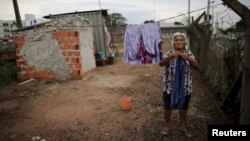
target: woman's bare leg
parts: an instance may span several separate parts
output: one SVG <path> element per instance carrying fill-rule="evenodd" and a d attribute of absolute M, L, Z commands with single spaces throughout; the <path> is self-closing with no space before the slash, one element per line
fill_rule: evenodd
<path fill-rule="evenodd" d="M 179 112 L 180 118 L 180 122 L 179 129 L 184 132 L 187 137 L 191 137 L 192 135 L 190 131 L 188 131 L 187 126 L 187 110 L 185 109 L 180 109 Z"/>

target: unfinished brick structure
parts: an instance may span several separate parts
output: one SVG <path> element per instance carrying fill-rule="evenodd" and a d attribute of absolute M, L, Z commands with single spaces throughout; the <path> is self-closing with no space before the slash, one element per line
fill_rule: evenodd
<path fill-rule="evenodd" d="M 33 35 L 18 33 L 14 38 L 15 45 L 16 49 L 17 63 L 17 68 L 18 72 L 17 77 L 20 80 L 26 80 L 32 78 L 40 80 L 54 78 L 62 80 L 71 79 L 82 79 L 84 75 L 95 70 L 95 63 L 93 41 L 93 37 L 85 37 L 88 36 L 92 36 L 92 34 L 85 34 L 87 33 L 91 33 L 91 30 L 87 29 L 79 30 L 80 29 L 72 30 L 66 29 L 68 30 L 60 30 L 49 32 L 42 33 L 38 38 L 34 39 Z M 86 40 L 81 38 L 88 38 Z M 93 42 L 90 44 L 91 40 Z"/>

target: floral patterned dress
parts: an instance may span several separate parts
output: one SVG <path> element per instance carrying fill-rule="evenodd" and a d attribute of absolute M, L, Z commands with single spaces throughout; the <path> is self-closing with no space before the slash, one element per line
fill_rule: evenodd
<path fill-rule="evenodd" d="M 176 64 L 178 58 L 177 58 L 170 60 L 165 66 L 165 72 L 163 76 L 162 83 L 163 92 L 167 92 L 165 93 L 170 94 L 173 92 L 174 80 L 175 76 Z M 190 65 L 189 61 L 185 60 L 186 61 L 185 65 L 186 63 L 184 74 L 185 72 L 184 85 L 184 95 L 190 95 L 192 92 L 192 72 L 191 63 Z M 172 50 L 168 51 L 163 54 L 163 58 L 170 56 L 174 50 L 173 48 Z M 186 52 L 188 56 L 194 59 L 196 59 L 190 50 L 185 50 L 185 54 Z"/>

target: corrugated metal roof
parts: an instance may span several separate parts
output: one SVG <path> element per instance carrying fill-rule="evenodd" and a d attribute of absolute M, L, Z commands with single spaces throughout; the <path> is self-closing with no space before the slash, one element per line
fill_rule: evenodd
<path fill-rule="evenodd" d="M 33 25 L 29 26 L 27 26 L 10 31 L 13 32 L 17 32 L 25 30 L 32 29 L 36 27 L 44 26 L 45 24 L 50 22 L 51 21 L 46 21 L 48 22 L 45 22 Z"/>
<path fill-rule="evenodd" d="M 70 15 L 74 14 L 89 13 L 93 13 L 101 11 L 101 12 L 103 16 L 107 16 L 108 15 L 108 11 L 107 13 L 108 9 L 103 9 L 101 10 L 97 10 L 83 11 L 77 11 L 68 13 L 56 14 L 51 15 L 53 14 L 51 14 L 43 17 L 43 18 L 50 19 L 52 15 L 53 16 L 59 16 Z"/>
<path fill-rule="evenodd" d="M 74 15 L 78 15 L 84 17 L 84 18 L 89 20 L 90 21 L 93 28 L 93 33 L 96 50 L 96 52 L 102 51 L 103 52 L 104 52 L 106 57 L 108 57 L 110 55 L 108 49 L 108 45 L 107 47 L 106 42 L 107 36 L 106 38 L 104 29 L 105 23 L 104 25 L 105 21 L 109 21 L 109 19 L 107 9 L 105 9 L 100 10 L 84 11 L 67 13 L 52 15 L 44 16 L 43 18 L 53 19 L 62 17 Z"/>

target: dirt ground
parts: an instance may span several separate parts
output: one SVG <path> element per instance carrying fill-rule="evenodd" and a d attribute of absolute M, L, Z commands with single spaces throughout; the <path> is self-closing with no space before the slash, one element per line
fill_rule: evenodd
<path fill-rule="evenodd" d="M 28 141 L 37 136 L 48 141 L 145 141 L 183 141 L 187 140 L 198 141 L 207 141 L 207 125 L 213 123 L 221 123 L 225 122 L 220 113 L 216 111 L 215 103 L 209 95 L 208 90 L 202 82 L 198 71 L 193 71 L 193 91 L 188 116 L 188 125 L 193 134 L 191 139 L 187 138 L 180 132 L 176 129 L 179 120 L 178 111 L 174 111 L 173 116 L 173 130 L 170 136 L 164 136 L 159 133 L 164 126 L 163 111 L 162 104 L 163 106 L 161 87 L 161 80 L 163 68 L 156 65 L 133 65 L 125 64 L 122 59 L 122 53 L 121 51 L 115 59 L 114 64 L 97 67 L 95 72 L 87 76 L 82 80 L 73 80 L 61 82 L 53 80 L 40 82 L 33 81 L 23 85 L 12 84 L 3 88 L 0 92 L 0 141 Z M 122 111 L 119 106 L 121 96 L 132 96 L 132 109 L 129 111 Z"/>

